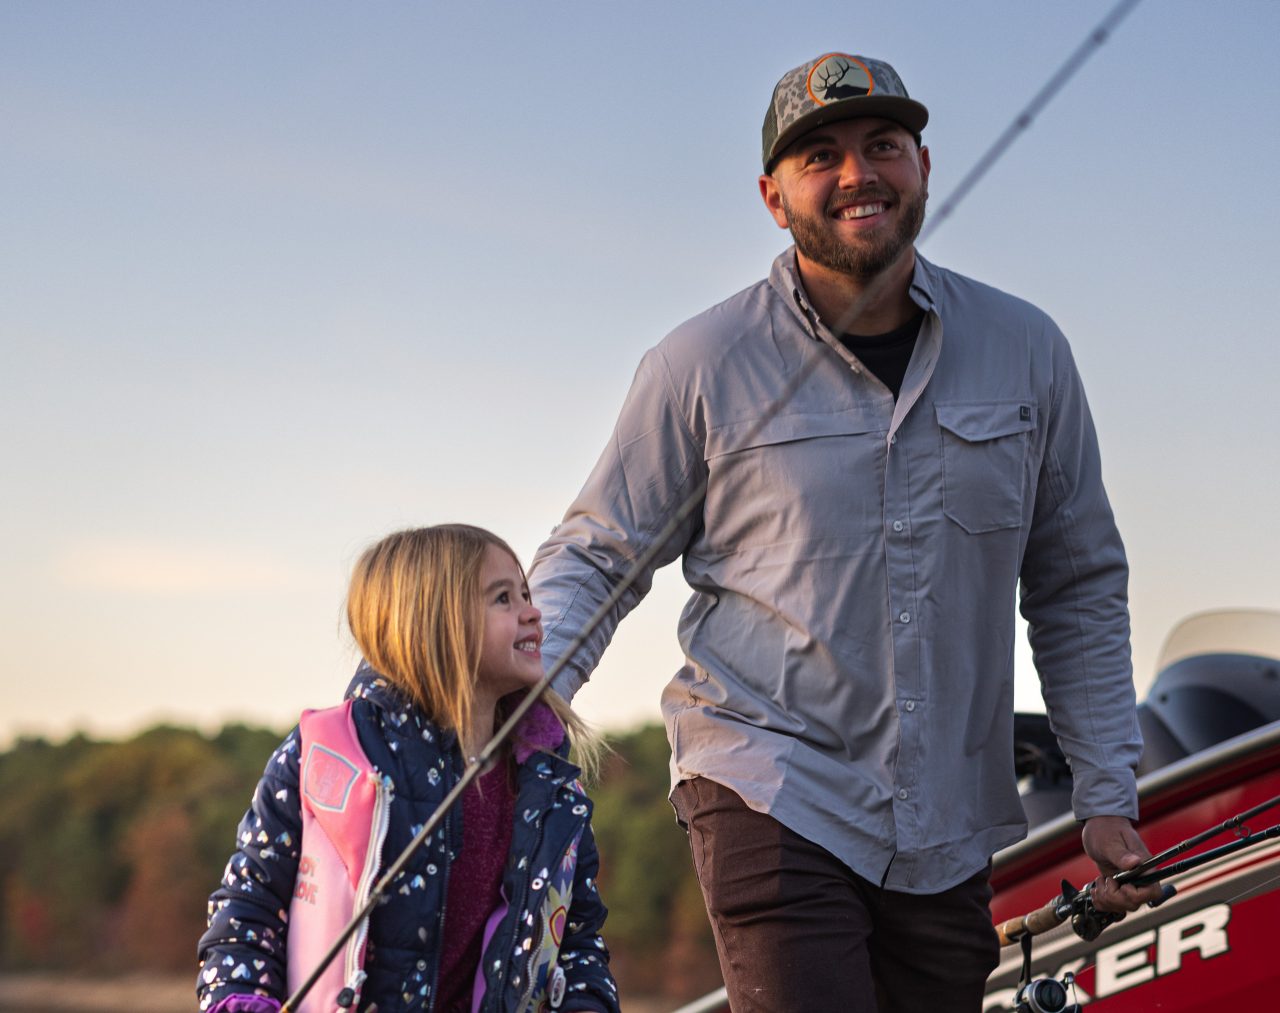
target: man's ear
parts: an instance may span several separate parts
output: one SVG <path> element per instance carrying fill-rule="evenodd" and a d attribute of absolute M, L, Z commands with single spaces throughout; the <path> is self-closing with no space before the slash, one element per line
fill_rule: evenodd
<path fill-rule="evenodd" d="M 764 174 L 759 177 L 760 193 L 766 207 L 780 229 L 789 229 L 789 223 L 785 209 L 782 202 L 780 187 L 776 179 L 772 175 Z"/>

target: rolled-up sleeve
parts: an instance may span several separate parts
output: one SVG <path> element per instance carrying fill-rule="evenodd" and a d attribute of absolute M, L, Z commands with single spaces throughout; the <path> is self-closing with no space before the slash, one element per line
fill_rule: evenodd
<path fill-rule="evenodd" d="M 559 525 L 535 555 L 529 575 L 532 598 L 544 615 L 543 662 L 548 668 L 567 652 L 574 638 L 653 543 L 678 508 L 706 479 L 703 458 L 686 419 L 678 408 L 667 365 L 657 348 L 643 358 L 609 441 L 588 480 Z M 581 687 L 597 664 L 617 626 L 650 589 L 653 571 L 679 557 L 702 518 L 696 508 L 644 569 L 567 664 L 556 682 L 556 688 L 567 700 Z"/>
<path fill-rule="evenodd" d="M 1073 811 L 1080 820 L 1099 815 L 1138 816 L 1134 768 L 1141 755 L 1142 743 L 1136 720 L 1130 653 L 1127 596 L 1128 567 L 1123 547 L 1103 485 L 1097 438 L 1081 381 L 1065 339 L 1056 333 L 1053 401 L 1047 420 L 1047 442 L 1037 486 L 1035 507 L 1021 571 L 1021 612 L 1028 621 L 1031 644 L 1050 721 L 1073 771 Z"/>

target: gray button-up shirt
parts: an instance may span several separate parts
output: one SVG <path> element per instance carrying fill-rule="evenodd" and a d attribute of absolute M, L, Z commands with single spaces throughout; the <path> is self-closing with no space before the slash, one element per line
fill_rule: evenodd
<path fill-rule="evenodd" d="M 1050 719 L 1073 769 L 1075 815 L 1137 815 L 1133 767 L 1141 754 L 1128 648 L 1127 563 L 1102 484 L 1095 432 L 1067 342 L 1053 321 L 1030 304 L 917 258 L 910 293 L 926 315 L 898 400 L 835 339 L 809 307 L 790 249 L 776 260 L 769 277 L 680 326 L 644 357 L 602 458 L 563 521 L 536 555 L 530 577 L 534 599 L 545 615 L 544 658 L 554 660 L 700 480 L 708 480 L 702 507 L 658 558 L 658 566 L 679 557 L 693 593 L 678 626 L 686 661 L 662 694 L 675 780 L 700 775 L 731 787 L 748 803 L 829 850 L 865 878 L 908 892 L 940 892 L 982 869 L 995 851 L 1023 837 L 1026 826 L 1016 787 L 1012 736 L 1015 597 L 1019 586 Z M 647 573 L 566 668 L 557 688 L 570 697 L 592 671 L 619 621 L 650 587 Z M 761 428 L 758 421 L 795 373 L 819 360 L 789 402 Z"/>

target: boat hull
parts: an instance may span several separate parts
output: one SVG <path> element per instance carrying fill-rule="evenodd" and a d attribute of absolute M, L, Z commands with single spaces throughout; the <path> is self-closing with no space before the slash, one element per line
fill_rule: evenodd
<path fill-rule="evenodd" d="M 1033 975 L 1059 978 L 1068 971 L 1075 975 L 1076 1001 L 1102 1013 L 1186 1013 L 1227 1008 L 1237 1003 L 1248 1009 L 1273 1008 L 1280 993 L 1280 956 L 1275 949 L 1275 927 L 1280 924 L 1280 841 L 1272 840 L 1221 858 L 1173 879 L 1179 893 L 1159 908 L 1142 910 L 1109 927 L 1093 942 L 1082 941 L 1066 924 L 1034 939 Z M 1141 830 L 1146 844 L 1157 853 L 1280 794 L 1280 726 L 1279 722 L 1224 743 L 1139 779 Z M 1038 908 L 1060 893 L 1062 879 L 1078 887 L 1096 877 L 1096 870 L 1081 852 L 1079 827 L 1068 814 L 1041 827 L 1025 841 L 997 856 L 993 871 L 993 916 L 998 923 Z M 1011 1010 L 1023 963 L 1020 948 L 1010 946 L 989 983 L 983 1013 Z M 1280 822 L 1280 809 L 1262 814 L 1249 829 L 1257 831 Z M 1226 833 L 1195 851 L 1230 842 Z"/>

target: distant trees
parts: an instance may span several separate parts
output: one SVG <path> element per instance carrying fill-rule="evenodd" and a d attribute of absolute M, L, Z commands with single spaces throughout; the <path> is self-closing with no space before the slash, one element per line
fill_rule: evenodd
<path fill-rule="evenodd" d="M 124 742 L 101 742 L 78 736 L 59 744 L 24 738 L 0 756 L 0 971 L 47 969 L 104 973 L 195 970 L 195 944 L 204 927 L 207 900 L 234 845 L 235 829 L 268 757 L 283 733 L 231 724 L 212 737 L 187 729 L 158 726 Z M 602 857 L 601 888 L 611 913 L 605 930 L 624 995 L 657 994 L 681 1001 L 717 987 L 719 980 L 712 942 L 683 834 L 666 799 L 668 749 L 662 728 L 650 726 L 616 737 L 595 797 L 595 826 Z"/>
<path fill-rule="evenodd" d="M 600 888 L 610 912 L 604 934 L 614 956 L 614 968 L 625 1001 L 627 990 L 687 1001 L 721 985 L 714 944 L 690 856 L 686 835 L 679 827 L 668 799 L 670 754 L 664 728 L 650 724 L 610 741 L 615 752 L 603 766 L 600 782 L 591 792 L 595 803 L 593 827 L 601 853 Z"/>
<path fill-rule="evenodd" d="M 205 902 L 233 845 L 235 824 L 244 810 L 263 762 L 281 736 L 276 732 L 232 726 L 211 739 L 190 730 L 160 727 L 121 743 L 94 742 L 81 736 L 57 746 L 38 739 L 22 740 L 0 758 L 0 969 L 57 968 L 109 972 L 194 969 L 194 944 L 203 927 Z"/>

